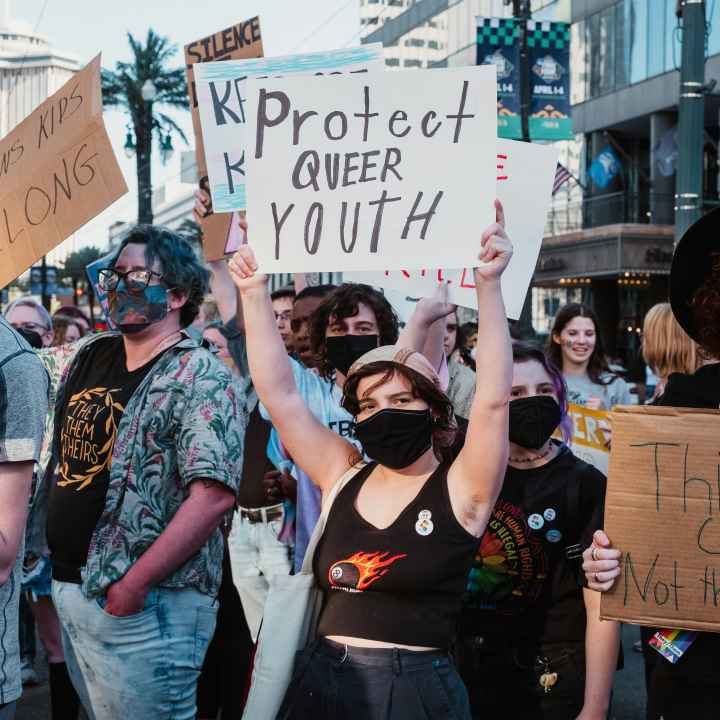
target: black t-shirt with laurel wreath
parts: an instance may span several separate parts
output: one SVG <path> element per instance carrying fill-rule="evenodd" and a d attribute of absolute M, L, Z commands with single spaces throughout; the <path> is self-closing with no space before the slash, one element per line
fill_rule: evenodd
<path fill-rule="evenodd" d="M 65 407 L 56 409 L 62 413 L 58 443 L 59 456 L 56 475 L 50 490 L 47 525 L 47 537 L 53 563 L 53 578 L 60 581 L 81 583 L 80 569 L 85 565 L 92 535 L 103 511 L 108 487 L 110 466 L 119 423 L 128 401 L 163 353 L 132 372 L 127 371 L 125 350 L 121 336 L 96 341 L 82 355 L 67 382 Z"/>

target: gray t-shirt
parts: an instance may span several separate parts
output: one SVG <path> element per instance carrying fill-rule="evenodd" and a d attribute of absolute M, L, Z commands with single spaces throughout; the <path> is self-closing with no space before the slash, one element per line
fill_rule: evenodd
<path fill-rule="evenodd" d="M 590 398 L 597 398 L 601 401 L 600 410 L 611 410 L 614 405 L 632 405 L 637 404 L 637 396 L 630 394 L 630 387 L 626 381 L 617 376 L 606 374 L 600 377 L 606 384 L 595 383 L 587 376 L 568 375 L 564 376 L 568 392 L 568 402 L 582 406 L 586 406 Z"/>
<path fill-rule="evenodd" d="M 37 461 L 39 458 L 48 406 L 48 377 L 42 363 L 29 346 L 8 324 L 4 319 L 0 318 L 0 464 L 16 462 Z M 24 543 L 20 543 L 13 572 L 5 583 L 0 586 L 0 705 L 11 702 L 20 697 L 22 688 L 21 684 L 18 633 L 18 609 Z"/>

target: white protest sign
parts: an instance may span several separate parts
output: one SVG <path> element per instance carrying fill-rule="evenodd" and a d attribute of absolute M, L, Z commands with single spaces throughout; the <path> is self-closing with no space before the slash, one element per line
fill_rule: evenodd
<path fill-rule="evenodd" d="M 514 254 L 509 266 L 502 278 L 502 287 L 507 316 L 513 319 L 519 318 L 540 250 L 547 214 L 552 198 L 552 189 L 557 164 L 558 152 L 556 147 L 503 139 L 497 139 L 497 180 L 496 195 L 503 204 L 507 233 L 514 245 Z M 362 282 L 379 287 L 398 290 L 412 296 L 421 297 L 430 295 L 438 284 L 447 283 L 449 300 L 454 304 L 478 309 L 472 269 L 454 270 L 437 269 L 437 264 L 446 258 L 442 242 L 435 252 L 435 268 L 412 271 L 408 268 L 389 267 L 385 272 L 365 273 L 343 273 L 348 282 Z M 477 255 L 481 233 L 485 226 L 477 223 L 466 239 Z"/>
<path fill-rule="evenodd" d="M 203 139 L 208 170 L 209 187 L 215 213 L 246 209 L 246 166 L 245 159 L 247 118 L 256 110 L 247 100 L 247 78 L 297 74 L 357 73 L 383 69 L 384 65 L 382 44 L 374 43 L 355 48 L 273 57 L 199 63 L 193 66 L 195 77 Z"/>
<path fill-rule="evenodd" d="M 247 131 L 247 207 L 254 248 L 262 272 L 296 272 L 346 270 L 383 270 L 388 267 L 422 268 L 437 265 L 438 246 L 450 266 L 461 267 L 470 264 L 477 251 L 466 240 L 471 231 L 494 220 L 496 117 L 495 67 L 487 66 L 411 72 L 256 80 L 248 79 L 248 96 L 257 110 L 249 116 Z"/>

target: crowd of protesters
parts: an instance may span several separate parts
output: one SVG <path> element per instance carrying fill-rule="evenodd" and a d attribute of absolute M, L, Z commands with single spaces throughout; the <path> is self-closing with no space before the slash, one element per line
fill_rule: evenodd
<path fill-rule="evenodd" d="M 577 302 L 559 309 L 545 346 L 510 338 L 499 281 L 513 253 L 499 202 L 495 224 L 477 232 L 478 322 L 464 324 L 440 292 L 419 302 L 404 327 L 382 291 L 362 284 L 308 285 L 303 277 L 273 293 L 251 249 L 256 239 L 240 217 L 241 232 L 250 239 L 231 259 L 204 263 L 185 238 L 159 226 L 139 226 L 129 231 L 100 275 L 112 331 L 97 333 L 78 307 L 62 308 L 52 316 L 30 297 L 9 303 L 0 324 L 0 720 L 12 719 L 23 683 L 37 682 L 32 666 L 36 631 L 48 661 L 53 719 L 76 720 L 81 705 L 90 720 L 242 718 L 258 643 L 281 628 L 262 623 L 274 577 L 312 571 L 324 598 L 316 634 L 297 656 L 292 678 L 278 701 L 278 718 L 438 719 L 488 717 L 597 720 L 610 717 L 614 674 L 623 664 L 619 623 L 600 620 L 600 597 L 618 577 L 620 552 L 603 532 L 606 477 L 572 453 L 569 402 L 595 411 L 638 402 L 638 394 L 607 358 L 595 311 Z M 645 319 L 642 351 L 654 381 L 647 402 L 684 407 L 720 407 L 720 266 L 716 263 L 718 213 L 710 213 L 677 252 L 670 301 L 653 307 Z M 673 666 L 648 646 L 653 630 L 642 630 L 649 718 L 715 717 L 717 635 L 702 633 L 681 662 Z M 195 211 L 199 220 L 212 210 L 208 194 L 198 191 Z"/>

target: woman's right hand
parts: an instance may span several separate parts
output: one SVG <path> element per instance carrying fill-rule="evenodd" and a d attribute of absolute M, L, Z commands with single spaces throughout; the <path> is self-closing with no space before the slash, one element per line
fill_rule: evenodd
<path fill-rule="evenodd" d="M 257 289 L 266 288 L 268 281 L 268 276 L 257 272 L 258 267 L 253 250 L 249 245 L 244 245 L 234 254 L 229 263 L 229 269 L 234 283 L 241 293 Z"/>
<path fill-rule="evenodd" d="M 195 201 L 193 209 L 193 214 L 197 222 L 199 222 L 204 218 L 212 213 L 212 202 L 210 194 L 201 188 L 199 188 L 194 191 Z"/>
<path fill-rule="evenodd" d="M 612 548 L 610 540 L 603 530 L 598 530 L 594 533 L 592 544 L 583 552 L 583 568 L 589 588 L 601 592 L 606 592 L 611 589 L 616 579 L 621 574 L 620 561 L 622 555 L 621 551 Z"/>

